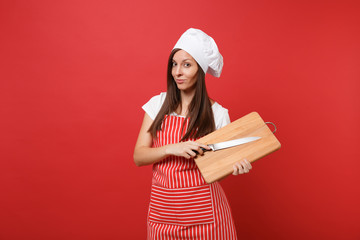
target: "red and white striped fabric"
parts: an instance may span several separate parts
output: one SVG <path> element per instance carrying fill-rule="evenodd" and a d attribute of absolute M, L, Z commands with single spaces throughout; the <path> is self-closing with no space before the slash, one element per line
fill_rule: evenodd
<path fill-rule="evenodd" d="M 233 220 L 228 202 L 224 193 L 219 183 L 207 184 L 203 178 L 193 159 L 188 159 L 181 157 L 171 156 L 153 165 L 153 174 L 151 195 L 148 216 L 148 239 L 227 239 L 225 240 L 237 239 Z M 157 139 L 154 139 L 153 147 L 159 147 L 164 145 L 178 143 L 181 139 L 181 132 L 183 124 L 185 124 L 184 133 L 189 122 L 186 118 L 179 116 L 169 115 L 164 118 L 162 126 L 162 131 L 157 132 Z"/>
<path fill-rule="evenodd" d="M 200 224 L 212 223 L 214 222 L 212 205 L 210 187 L 206 185 L 190 188 L 179 188 L 169 189 L 153 185 L 151 198 L 149 220 L 153 222 L 167 223 L 170 224 L 182 225 L 186 226 Z"/>

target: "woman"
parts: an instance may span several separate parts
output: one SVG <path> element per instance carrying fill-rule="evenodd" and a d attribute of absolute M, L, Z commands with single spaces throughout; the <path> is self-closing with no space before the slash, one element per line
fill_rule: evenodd
<path fill-rule="evenodd" d="M 205 84 L 205 74 L 210 73 L 216 77 L 220 76 L 223 64 L 223 59 L 214 40 L 209 36 L 200 30 L 190 28 L 179 39 L 169 57 L 167 75 L 167 92 L 153 97 L 143 107 L 145 114 L 134 152 L 134 161 L 137 166 L 153 164 L 152 188 L 148 216 L 148 239 L 237 239 L 233 220 L 228 202 L 224 193 L 218 182 L 207 184 L 201 175 L 193 159 L 198 154 L 203 155 L 202 148 L 210 150 L 208 146 L 195 142 L 195 140 L 209 133 L 230 123 L 228 111 L 216 102 L 208 97 Z M 251 164 L 245 159 L 234 165 L 234 175 L 246 173 L 251 169 Z"/>

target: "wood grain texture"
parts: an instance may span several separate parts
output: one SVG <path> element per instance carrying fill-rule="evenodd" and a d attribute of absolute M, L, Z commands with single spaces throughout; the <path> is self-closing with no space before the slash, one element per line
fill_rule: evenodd
<path fill-rule="evenodd" d="M 245 137 L 262 137 L 259 140 L 234 147 L 217 151 L 206 151 L 203 156 L 198 155 L 195 159 L 195 161 L 206 182 L 209 183 L 220 180 L 233 172 L 233 164 L 236 162 L 245 158 L 251 162 L 253 162 L 277 150 L 281 147 L 280 143 L 257 112 L 252 112 L 220 129 L 217 130 L 199 139 L 197 142 L 205 144 L 211 144 L 235 139 Z"/>

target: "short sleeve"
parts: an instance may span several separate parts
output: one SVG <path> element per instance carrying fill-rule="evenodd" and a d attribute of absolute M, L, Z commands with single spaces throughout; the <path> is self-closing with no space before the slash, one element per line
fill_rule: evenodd
<path fill-rule="evenodd" d="M 224 112 L 224 113 L 222 117 L 218 122 L 217 127 L 216 125 L 217 129 L 218 129 L 223 127 L 229 124 L 230 122 L 230 118 L 228 112 L 228 110 L 227 110 L 225 111 Z"/>
<path fill-rule="evenodd" d="M 215 124 L 216 129 L 219 129 L 225 126 L 231 122 L 230 119 L 230 117 L 227 109 L 223 107 L 219 104 L 218 103 L 214 103 L 213 108 L 212 106 L 214 116 Z"/>
<path fill-rule="evenodd" d="M 142 109 L 149 115 L 152 120 L 154 120 L 161 108 L 164 102 L 166 95 L 166 93 L 164 92 L 151 98 L 147 103 L 142 106 Z"/>

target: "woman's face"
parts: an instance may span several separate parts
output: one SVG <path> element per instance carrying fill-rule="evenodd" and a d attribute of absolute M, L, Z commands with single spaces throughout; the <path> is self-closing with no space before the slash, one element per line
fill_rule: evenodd
<path fill-rule="evenodd" d="M 192 56 L 185 51 L 183 50 L 179 50 L 174 54 L 173 58 L 172 71 L 172 75 L 176 83 L 178 88 L 183 91 L 190 91 L 194 89 L 195 88 L 195 84 L 197 80 L 196 75 L 197 75 L 198 67 L 197 63 Z"/>

